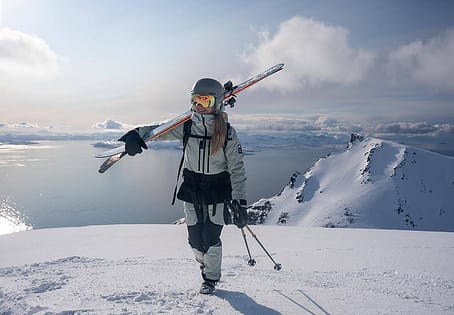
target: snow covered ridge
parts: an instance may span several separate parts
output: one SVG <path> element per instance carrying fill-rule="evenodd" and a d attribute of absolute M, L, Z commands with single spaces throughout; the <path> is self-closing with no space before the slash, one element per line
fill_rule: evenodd
<path fill-rule="evenodd" d="M 280 194 L 268 199 L 263 199 L 252 206 L 251 214 L 256 220 L 268 224 L 285 223 L 302 226 L 371 228 L 390 229 L 405 229 L 439 231 L 454 231 L 454 158 L 419 149 L 409 147 L 390 141 L 352 136 L 352 140 L 344 151 L 335 153 L 321 159 L 303 175 L 294 174 L 295 176 Z"/>

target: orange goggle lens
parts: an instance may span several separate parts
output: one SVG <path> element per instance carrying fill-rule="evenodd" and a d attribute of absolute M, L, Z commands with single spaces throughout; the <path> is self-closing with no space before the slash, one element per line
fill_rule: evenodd
<path fill-rule="evenodd" d="M 191 103 L 194 105 L 200 105 L 203 107 L 207 108 L 215 106 L 216 100 L 215 96 L 209 95 L 192 94 L 191 97 Z"/>

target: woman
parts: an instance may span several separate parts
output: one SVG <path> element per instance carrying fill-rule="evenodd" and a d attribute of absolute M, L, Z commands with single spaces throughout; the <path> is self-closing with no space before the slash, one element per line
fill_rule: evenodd
<path fill-rule="evenodd" d="M 161 137 L 157 140 L 167 140 L 184 139 L 183 182 L 176 197 L 184 202 L 184 210 L 188 233 L 188 240 L 197 261 L 200 265 L 203 281 L 199 292 L 203 294 L 210 294 L 214 292 L 216 284 L 221 276 L 222 246 L 220 238 L 223 225 L 228 223 L 231 215 L 223 201 L 232 200 L 234 222 L 239 228 L 243 228 L 247 223 L 246 202 L 246 178 L 243 160 L 243 152 L 235 131 L 227 121 L 227 115 L 224 111 L 224 89 L 221 83 L 213 79 L 205 78 L 196 82 L 191 92 L 192 115 L 190 124 L 181 125 Z M 125 142 L 126 151 L 130 156 L 142 152 L 141 147 L 146 148 L 143 138 L 157 125 L 140 127 L 130 131 L 119 140 Z"/>

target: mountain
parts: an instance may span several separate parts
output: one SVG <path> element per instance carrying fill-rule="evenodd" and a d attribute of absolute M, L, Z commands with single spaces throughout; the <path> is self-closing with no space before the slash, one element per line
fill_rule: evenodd
<path fill-rule="evenodd" d="M 263 199 L 253 205 L 251 212 L 252 219 L 269 224 L 283 223 L 309 227 L 342 227 L 444 231 L 454 231 L 454 158 L 388 141 L 370 137 L 366 138 L 353 135 L 346 149 L 332 154 L 317 161 L 314 166 L 301 175 L 296 172 L 280 194 L 268 199 Z"/>

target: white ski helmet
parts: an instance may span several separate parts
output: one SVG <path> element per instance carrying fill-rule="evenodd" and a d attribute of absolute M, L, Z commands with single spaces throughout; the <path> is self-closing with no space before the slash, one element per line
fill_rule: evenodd
<path fill-rule="evenodd" d="M 224 111 L 224 88 L 222 84 L 218 81 L 214 79 L 208 78 L 202 78 L 195 83 L 191 91 L 191 94 L 211 95 L 215 97 L 215 109 L 214 114 L 216 114 Z"/>

